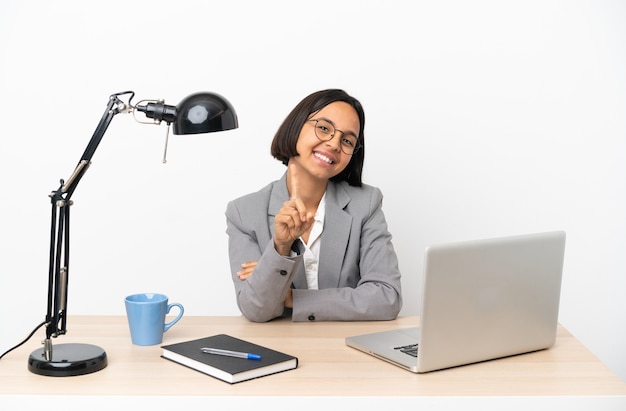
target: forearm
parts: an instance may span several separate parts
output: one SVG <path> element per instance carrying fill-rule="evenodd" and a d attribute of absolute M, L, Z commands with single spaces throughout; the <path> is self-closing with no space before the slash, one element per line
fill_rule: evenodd
<path fill-rule="evenodd" d="M 366 283 L 354 288 L 347 287 L 318 290 L 292 289 L 293 301 L 293 310 L 292 317 L 293 321 L 354 321 L 391 320 L 396 318 L 401 308 L 401 296 L 395 288 L 385 283 Z"/>
<path fill-rule="evenodd" d="M 260 322 L 266 322 L 283 314 L 285 297 L 290 287 L 297 268 L 300 263 L 301 257 L 291 258 L 280 256 L 275 250 L 272 243 L 270 243 L 259 260 L 252 275 L 245 280 L 234 279 L 238 306 L 243 315 L 251 321 Z"/>

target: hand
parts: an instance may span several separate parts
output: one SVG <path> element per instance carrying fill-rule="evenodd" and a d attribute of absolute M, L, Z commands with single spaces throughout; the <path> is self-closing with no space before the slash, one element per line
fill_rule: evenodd
<path fill-rule="evenodd" d="M 284 304 L 285 307 L 289 308 L 293 308 L 293 301 L 292 290 L 290 287 L 287 292 Z"/>
<path fill-rule="evenodd" d="M 305 205 L 298 196 L 298 186 L 297 167 L 294 163 L 290 162 L 288 168 L 289 177 L 287 181 L 290 185 L 290 190 L 291 199 L 285 202 L 275 218 L 274 227 L 274 241 L 277 252 L 282 255 L 289 256 L 292 243 L 308 230 L 314 224 L 314 215 L 306 210 Z"/>
<path fill-rule="evenodd" d="M 253 271 L 257 264 L 257 261 L 249 261 L 251 262 L 246 262 L 241 265 L 242 269 L 236 274 L 238 275 L 240 280 L 245 280 L 251 275 L 252 275 Z"/>

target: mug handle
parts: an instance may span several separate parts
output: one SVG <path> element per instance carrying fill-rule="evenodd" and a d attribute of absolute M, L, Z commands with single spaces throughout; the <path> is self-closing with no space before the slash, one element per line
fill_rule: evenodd
<path fill-rule="evenodd" d="M 164 332 L 168 331 L 175 323 L 179 321 L 182 316 L 184 312 L 184 309 L 181 303 L 173 303 L 169 304 L 168 304 L 166 312 L 168 314 L 173 307 L 177 307 L 179 308 L 179 312 L 177 316 L 170 322 L 164 324 Z"/>

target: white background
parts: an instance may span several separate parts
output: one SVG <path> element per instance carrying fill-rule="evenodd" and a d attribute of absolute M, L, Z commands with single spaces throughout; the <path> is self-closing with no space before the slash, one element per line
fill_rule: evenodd
<path fill-rule="evenodd" d="M 405 304 L 401 314 L 414 316 L 418 310 L 424 247 L 431 243 L 563 229 L 568 235 L 559 321 L 626 381 L 626 252 L 626 184 L 626 2 L 622 1 L 285 1 L 109 1 L 105 2 L 1 0 L 0 5 L 0 200 L 2 216 L 0 240 L 0 353 L 22 340 L 45 316 L 50 216 L 49 193 L 71 174 L 105 109 L 109 94 L 133 89 L 137 100 L 162 98 L 172 106 L 195 91 L 215 91 L 227 97 L 238 111 L 240 129 L 212 135 L 171 136 L 167 165 L 161 162 L 166 127 L 137 124 L 129 114 L 116 116 L 73 197 L 69 314 L 124 314 L 123 297 L 133 292 L 162 292 L 185 305 L 187 315 L 238 315 L 228 266 L 224 211 L 228 200 L 258 189 L 281 176 L 285 168 L 268 154 L 275 130 L 295 104 L 311 92 L 330 87 L 341 87 L 361 100 L 367 114 L 365 182 L 380 187 L 385 195 L 384 208 L 400 261 Z M 43 334 L 42 330 L 29 343 L 35 350 Z"/>

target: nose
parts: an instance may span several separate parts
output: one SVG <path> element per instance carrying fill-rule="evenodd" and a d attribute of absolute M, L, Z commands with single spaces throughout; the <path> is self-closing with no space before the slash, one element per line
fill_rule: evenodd
<path fill-rule="evenodd" d="M 341 139 L 343 136 L 343 132 L 339 131 L 340 130 L 335 130 L 335 133 L 333 134 L 331 139 L 326 141 L 326 145 L 330 147 L 336 151 L 341 151 Z"/>

